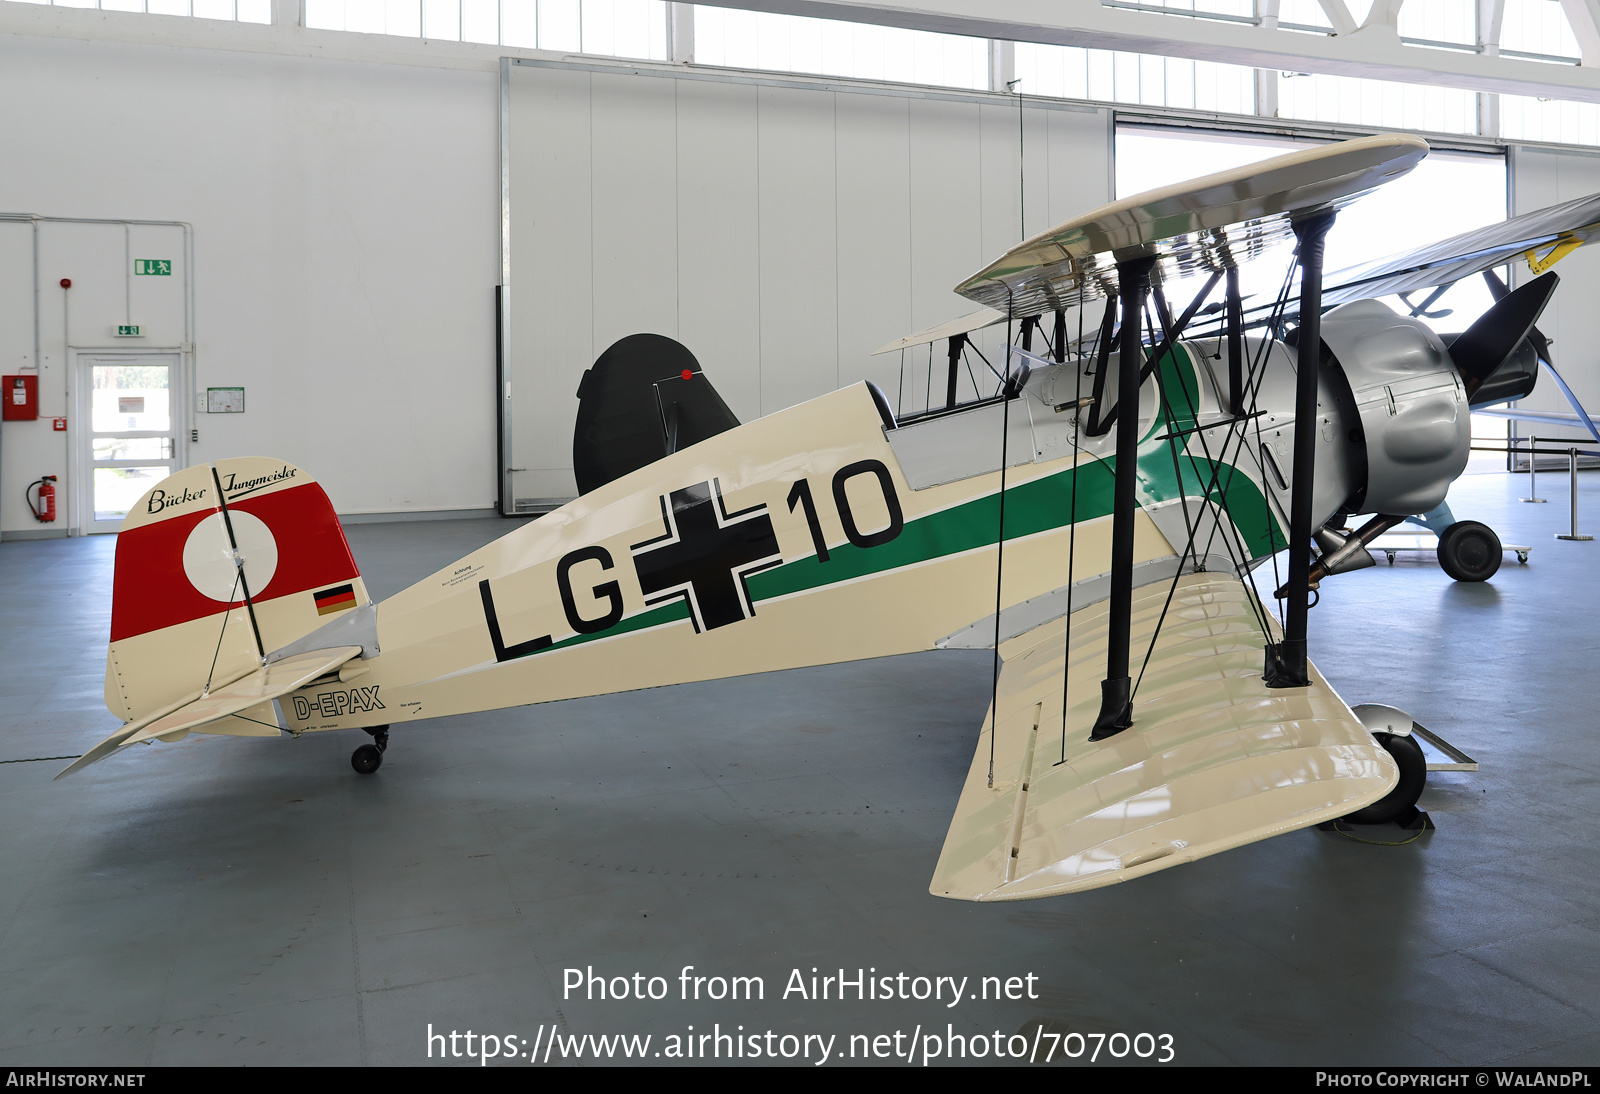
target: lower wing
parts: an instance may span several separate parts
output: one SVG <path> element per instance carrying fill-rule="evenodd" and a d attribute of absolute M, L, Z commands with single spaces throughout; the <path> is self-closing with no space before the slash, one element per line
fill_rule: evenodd
<path fill-rule="evenodd" d="M 1107 603 L 1103 601 L 1002 643 L 996 718 L 987 719 L 929 891 L 936 895 L 981 901 L 1037 898 L 1105 886 L 1348 814 L 1384 797 L 1398 782 L 1398 767 L 1314 667 L 1308 688 L 1269 689 L 1262 680 L 1264 633 L 1253 592 L 1232 575 L 1203 571 L 1134 590 L 1131 660 L 1139 677 L 1131 728 L 1098 743 L 1086 739 L 1099 707 L 1107 640 Z"/>

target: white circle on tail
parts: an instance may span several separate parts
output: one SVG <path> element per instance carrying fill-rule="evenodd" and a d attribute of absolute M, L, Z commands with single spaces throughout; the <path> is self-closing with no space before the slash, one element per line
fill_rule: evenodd
<path fill-rule="evenodd" d="M 188 537 L 183 550 L 184 571 L 194 588 L 207 598 L 223 603 L 240 602 L 244 591 L 236 586 L 237 573 L 225 519 L 220 511 L 210 515 L 197 524 Z M 228 514 L 244 565 L 244 577 L 252 597 L 259 595 L 270 583 L 278 563 L 278 550 L 274 536 L 266 523 L 249 513 L 231 509 Z"/>

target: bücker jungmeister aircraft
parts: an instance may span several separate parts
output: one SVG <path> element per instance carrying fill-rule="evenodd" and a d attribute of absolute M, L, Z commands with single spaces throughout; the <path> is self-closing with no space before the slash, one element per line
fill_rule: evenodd
<path fill-rule="evenodd" d="M 1350 815 L 1378 821 L 1412 810 L 1425 770 L 1407 718 L 1387 707 L 1355 713 L 1307 660 L 1307 608 L 1318 581 L 1371 560 L 1363 545 L 1402 518 L 1437 506 L 1468 458 L 1470 406 L 1526 395 L 1538 368 L 1536 321 L 1556 282 L 1550 273 L 1515 289 L 1448 345 L 1425 324 L 1373 298 L 1449 282 L 1600 231 L 1600 197 L 1569 203 L 1323 280 L 1321 240 L 1341 207 L 1412 168 L 1429 150 L 1420 138 L 1390 134 L 1318 147 L 1116 201 L 1026 240 L 957 288 L 1001 315 L 1010 348 L 994 394 L 957 402 L 954 352 L 945 405 L 897 417 L 882 392 L 863 382 L 741 426 L 684 347 L 655 334 L 623 338 L 583 376 L 573 451 L 580 496 L 381 603 L 370 602 L 327 495 L 299 468 L 266 458 L 225 459 L 176 472 L 129 513 L 117 549 L 105 699 L 126 724 L 62 773 L 72 773 L 135 743 L 209 733 L 264 737 L 360 727 L 373 736 L 351 759 L 364 775 L 378 768 L 392 728 L 453 714 L 938 648 L 995 648 L 993 700 L 931 885 L 933 894 L 980 901 L 1040 897 L 1120 882 L 1273 835 Z M 1300 290 L 1247 313 L 1238 290 L 1238 264 L 1294 237 Z M 1282 626 L 1245 578 L 1286 547 Z M 1096 334 L 1069 340 L 1066 315 L 1103 301 Z M 1205 279 L 1193 302 L 1174 316 L 1164 291 L 1186 278 Z M 1213 329 L 1184 336 L 1198 315 Z"/>

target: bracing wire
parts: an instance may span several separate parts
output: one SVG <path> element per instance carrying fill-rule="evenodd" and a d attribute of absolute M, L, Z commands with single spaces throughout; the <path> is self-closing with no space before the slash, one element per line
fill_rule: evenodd
<path fill-rule="evenodd" d="M 243 593 L 244 603 L 261 666 L 267 664 L 267 657 L 255 613 L 248 581 L 243 572 L 243 560 L 239 553 L 238 544 L 229 513 L 226 494 L 222 486 L 216 466 L 212 463 L 210 467 L 222 518 L 237 569 L 236 580 Z"/>
<path fill-rule="evenodd" d="M 214 676 L 214 672 L 220 653 L 220 649 L 225 637 L 227 623 L 231 614 L 234 597 L 238 590 L 239 582 L 242 572 L 242 567 L 236 566 L 235 580 L 230 592 L 228 602 L 229 606 L 222 614 L 222 625 L 210 669 L 201 696 L 209 695 L 209 690 Z"/>
<path fill-rule="evenodd" d="M 1249 395 L 1249 403 L 1239 400 L 1245 416 L 1224 440 L 1220 456 L 1222 461 L 1215 468 L 1208 494 L 1216 493 L 1234 526 L 1236 536 L 1243 534 L 1227 503 L 1234 477 L 1238 472 L 1237 460 L 1241 457 L 1253 423 L 1255 441 L 1259 449 L 1261 442 L 1259 401 L 1266 368 L 1282 324 L 1282 316 L 1286 309 L 1296 264 L 1292 261 L 1285 273 L 1283 285 L 1274 301 L 1266 325 L 1269 334 L 1258 344 L 1244 379 L 1244 386 Z M 1250 599 L 1253 612 L 1265 638 L 1270 639 L 1266 609 L 1254 587 L 1254 579 L 1251 575 L 1250 582 L 1253 595 Z M 1271 509 L 1272 492 L 1263 479 L 1263 497 L 1267 504 L 1267 524 L 1264 530 L 1269 546 L 1274 545 Z M 1241 537 L 1239 544 L 1239 557 L 1248 557 L 1248 551 Z M 1236 443 L 1233 460 L 1229 462 L 1229 440 Z M 1223 537 L 1232 558 L 1231 541 Z M 1226 480 L 1222 481 L 1222 466 L 1226 466 Z M 1272 557 L 1276 568 L 1276 549 Z"/>
<path fill-rule="evenodd" d="M 1064 651 L 1063 665 L 1061 742 L 1059 763 L 1064 763 L 1071 662 L 1072 613 L 1078 485 L 1082 414 L 1083 344 L 1083 284 L 1080 276 L 1077 287 L 1078 333 L 1077 345 L 1080 361 L 1074 362 L 1075 374 L 1075 418 L 1072 431 L 1073 459 L 1073 475 L 1069 505 L 1069 543 L 1068 547 L 1066 612 L 1063 641 Z M 1056 354 L 1064 364 L 1066 354 L 1059 349 Z M 1098 352 L 1099 332 L 1097 328 L 1094 352 Z"/>
<path fill-rule="evenodd" d="M 1007 375 L 1003 377 L 1001 386 L 1002 420 L 1001 454 L 998 505 L 996 596 L 990 726 L 990 752 L 988 774 L 988 785 L 993 788 L 996 740 L 998 731 L 998 683 L 1002 665 L 1000 653 L 1001 617 L 1003 582 L 1003 555 L 1005 536 L 1005 509 L 1009 430 L 1009 400 L 1006 390 L 1010 370 L 1012 329 L 1011 304 L 1008 293 L 1007 310 L 1006 355 L 1004 361 Z"/>
<path fill-rule="evenodd" d="M 1003 388 L 1009 374 L 1009 344 L 1007 348 L 1006 375 L 1002 375 L 989 360 L 983 352 L 969 341 L 963 347 L 963 357 L 965 357 L 965 350 L 970 347 L 980 358 L 995 376 Z M 1008 318 L 1007 330 L 1009 339 L 1011 329 L 1010 320 Z"/>
<path fill-rule="evenodd" d="M 1166 443 L 1173 458 L 1176 485 L 1185 520 L 1187 539 L 1168 590 L 1130 694 L 1130 704 L 1137 693 L 1183 573 L 1183 568 L 1193 550 L 1198 521 L 1190 519 L 1177 438 L 1170 438 Z M 1170 429 L 1176 422 L 1161 360 L 1157 359 L 1154 371 L 1157 393 Z M 1163 297 L 1157 296 L 1157 307 L 1162 335 L 1161 357 L 1165 357 L 1175 352 L 1175 332 L 1170 329 L 1169 318 Z M 1198 408 L 1186 385 L 1184 391 L 1191 410 L 1191 419 L 1198 419 Z M 1145 319 L 1149 323 L 1148 308 Z M 1209 284 L 1203 293 L 1211 289 Z"/>
<path fill-rule="evenodd" d="M 1270 346 L 1277 342 L 1283 315 L 1287 309 L 1289 296 L 1295 273 L 1299 266 L 1298 249 L 1285 274 L 1284 282 L 1271 315 L 1271 321 L 1268 326 L 1268 337 L 1264 339 L 1259 356 L 1264 360 L 1270 352 Z M 1265 506 L 1267 522 L 1264 530 L 1270 546 L 1277 546 L 1273 543 L 1271 501 Z M 1278 550 L 1272 550 L 1272 562 L 1275 588 L 1281 587 L 1282 579 L 1279 569 Z M 1258 452 L 1261 447 L 1261 425 L 1258 417 L 1253 419 Z M 1272 498 L 1273 492 L 1263 473 L 1264 498 Z M 1258 379 L 1251 399 L 1253 407 L 1259 399 L 1259 381 Z M 1253 367 L 1252 376 L 1256 373 Z"/>
<path fill-rule="evenodd" d="M 988 784 L 992 788 L 994 784 L 994 762 L 998 725 L 998 681 L 1001 668 L 1000 647 L 1003 576 L 1003 552 L 1005 536 L 1005 495 L 1008 454 L 1010 398 L 1008 394 L 1013 338 L 1013 306 L 1008 290 L 1006 337 L 1004 364 L 1005 373 L 1001 380 L 999 392 L 1002 404 L 1002 428 L 998 516 L 995 626 L 991 706 L 990 749 Z M 1025 223 L 1024 138 L 1022 105 L 1020 95 L 1018 99 L 1019 180 L 1019 233 L 1026 239 Z M 974 347 L 992 371 L 994 366 Z"/>
<path fill-rule="evenodd" d="M 1178 490 L 1183 503 L 1187 534 L 1186 543 L 1142 663 L 1132 693 L 1136 694 L 1151 657 L 1183 571 L 1183 567 L 1192 554 L 1198 558 L 1195 546 L 1198 524 L 1190 520 L 1184 487 L 1184 473 L 1179 458 L 1177 438 L 1172 436 L 1168 441 L 1173 457 Z M 1227 437 L 1217 459 L 1213 459 L 1204 430 L 1193 430 L 1187 434 L 1198 438 L 1205 460 L 1213 466 L 1210 481 L 1202 490 L 1202 500 L 1211 500 L 1216 490 L 1222 466 L 1227 460 Z M 1178 333 L 1170 329 L 1170 319 L 1163 296 L 1156 295 L 1157 312 L 1160 316 L 1164 357 L 1174 344 Z M 1158 391 L 1168 422 L 1175 424 L 1171 396 L 1167 389 L 1165 374 L 1158 359 L 1155 370 Z M 1197 392 L 1191 392 L 1179 371 L 1177 375 L 1193 419 L 1198 416 Z M 1242 543 L 1236 556 L 1232 542 L 1224 536 L 1224 546 L 1237 571 L 1240 567 L 1240 560 L 1244 555 Z M 1252 612 L 1266 634 L 1264 611 L 1255 598 L 1250 598 Z M 1219 506 L 1232 524 L 1233 518 L 1225 488 L 1217 497 Z M 1265 364 L 1265 354 L 1259 354 L 1250 371 L 1251 378 L 1256 380 L 1257 366 Z M 1220 524 L 1213 527 L 1206 549 L 1210 549 L 1220 528 Z M 1245 429 L 1241 424 L 1239 432 L 1241 450 Z M 1202 294 L 1208 293 L 1215 283 L 1214 277 Z M 1280 300 L 1287 300 L 1287 277 L 1285 291 Z M 1252 413 L 1258 400 L 1252 398 Z M 1254 387 L 1259 393 L 1259 381 Z M 1191 466 L 1194 457 L 1188 456 Z M 1198 298 L 1191 310 L 1199 303 Z"/>
<path fill-rule="evenodd" d="M 1177 423 L 1167 388 L 1161 359 L 1173 355 L 1177 333 L 1173 328 L 1164 297 L 1157 286 L 1154 292 L 1162 337 L 1159 353 L 1152 369 L 1156 382 L 1157 395 L 1170 430 Z M 1182 468 L 1178 452 L 1179 447 L 1174 439 L 1167 443 L 1173 459 L 1179 501 L 1189 538 L 1193 541 L 1196 524 L 1190 515 Z M 1198 425 L 1198 410 L 1194 399 L 1184 387 L 1185 395 L 1191 410 L 1190 420 Z M 1147 304 L 1145 311 L 1145 321 L 1153 331 L 1156 327 L 1151 321 Z M 1213 282 L 1203 292 L 1208 292 Z"/>
<path fill-rule="evenodd" d="M 1237 570 L 1241 567 L 1238 559 L 1250 557 L 1242 536 L 1241 526 L 1234 518 L 1228 499 L 1231 493 L 1234 475 L 1238 473 L 1237 463 L 1241 456 L 1253 421 L 1259 445 L 1259 396 L 1266 366 L 1270 358 L 1270 348 L 1277 326 L 1273 322 L 1268 336 L 1258 348 L 1243 379 L 1244 386 L 1249 395 L 1249 402 L 1240 401 L 1244 414 L 1243 420 L 1234 423 L 1223 443 L 1208 492 L 1217 496 L 1239 539 L 1235 555 L 1234 542 L 1224 535 L 1224 545 Z M 1264 636 L 1270 637 L 1266 612 L 1258 596 L 1251 596 L 1251 607 Z M 1278 299 L 1279 306 L 1286 300 L 1287 282 L 1292 276 L 1292 271 L 1286 275 L 1285 288 Z M 1272 544 L 1270 508 L 1269 502 L 1267 541 Z M 1235 446 L 1231 461 L 1228 450 L 1230 440 Z M 1226 482 L 1221 476 L 1226 466 Z M 1220 530 L 1213 529 L 1213 540 Z M 1270 495 L 1263 491 L 1264 500 Z"/>
<path fill-rule="evenodd" d="M 897 389 L 896 412 L 897 417 L 903 414 L 906 351 L 903 346 L 899 354 L 900 362 L 899 379 Z"/>
<path fill-rule="evenodd" d="M 1206 492 L 1207 498 L 1215 498 L 1233 525 L 1235 535 L 1242 537 L 1241 525 L 1234 519 L 1229 501 L 1234 475 L 1238 473 L 1237 461 L 1241 457 L 1253 423 L 1257 446 L 1261 444 L 1259 399 L 1263 380 L 1273 344 L 1277 341 L 1297 263 L 1292 262 L 1285 273 L 1283 285 L 1275 299 L 1267 322 L 1268 336 L 1259 343 L 1243 379 L 1244 387 L 1249 394 L 1248 405 L 1241 398 L 1242 418 L 1230 424 L 1229 434 L 1224 437 Z M 1218 535 L 1222 533 L 1224 547 L 1237 570 L 1242 568 L 1240 560 L 1249 558 L 1249 552 L 1241 537 L 1237 544 L 1217 526 L 1212 528 L 1206 549 L 1207 553 Z M 1265 608 L 1256 596 L 1251 598 L 1251 607 L 1264 636 L 1270 638 Z M 1267 502 L 1267 524 L 1264 530 L 1268 544 L 1273 544 L 1270 486 L 1263 480 L 1263 497 Z M 1203 450 L 1207 459 L 1212 459 L 1203 432 L 1199 431 Z M 1231 460 L 1229 450 L 1230 441 L 1235 445 Z M 1218 351 L 1220 355 L 1222 340 L 1219 336 Z M 1277 552 L 1273 551 L 1274 568 Z"/>

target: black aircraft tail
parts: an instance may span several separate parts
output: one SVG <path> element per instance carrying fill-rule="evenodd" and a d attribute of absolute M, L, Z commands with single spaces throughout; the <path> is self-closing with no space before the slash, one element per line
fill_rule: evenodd
<path fill-rule="evenodd" d="M 1496 302 L 1465 332 L 1445 339 L 1452 359 L 1462 376 L 1470 407 L 1480 407 L 1530 395 L 1537 380 L 1540 359 L 1549 361 L 1549 342 L 1535 325 L 1559 282 L 1558 276 L 1551 271 L 1513 291 L 1490 269 L 1483 272 Z"/>
<path fill-rule="evenodd" d="M 573 455 L 578 492 L 582 495 L 665 456 L 737 426 L 739 422 L 703 374 L 697 360 L 687 348 L 671 338 L 653 334 L 636 334 L 617 341 L 584 373 L 577 392 L 580 404 L 574 430 Z"/>

